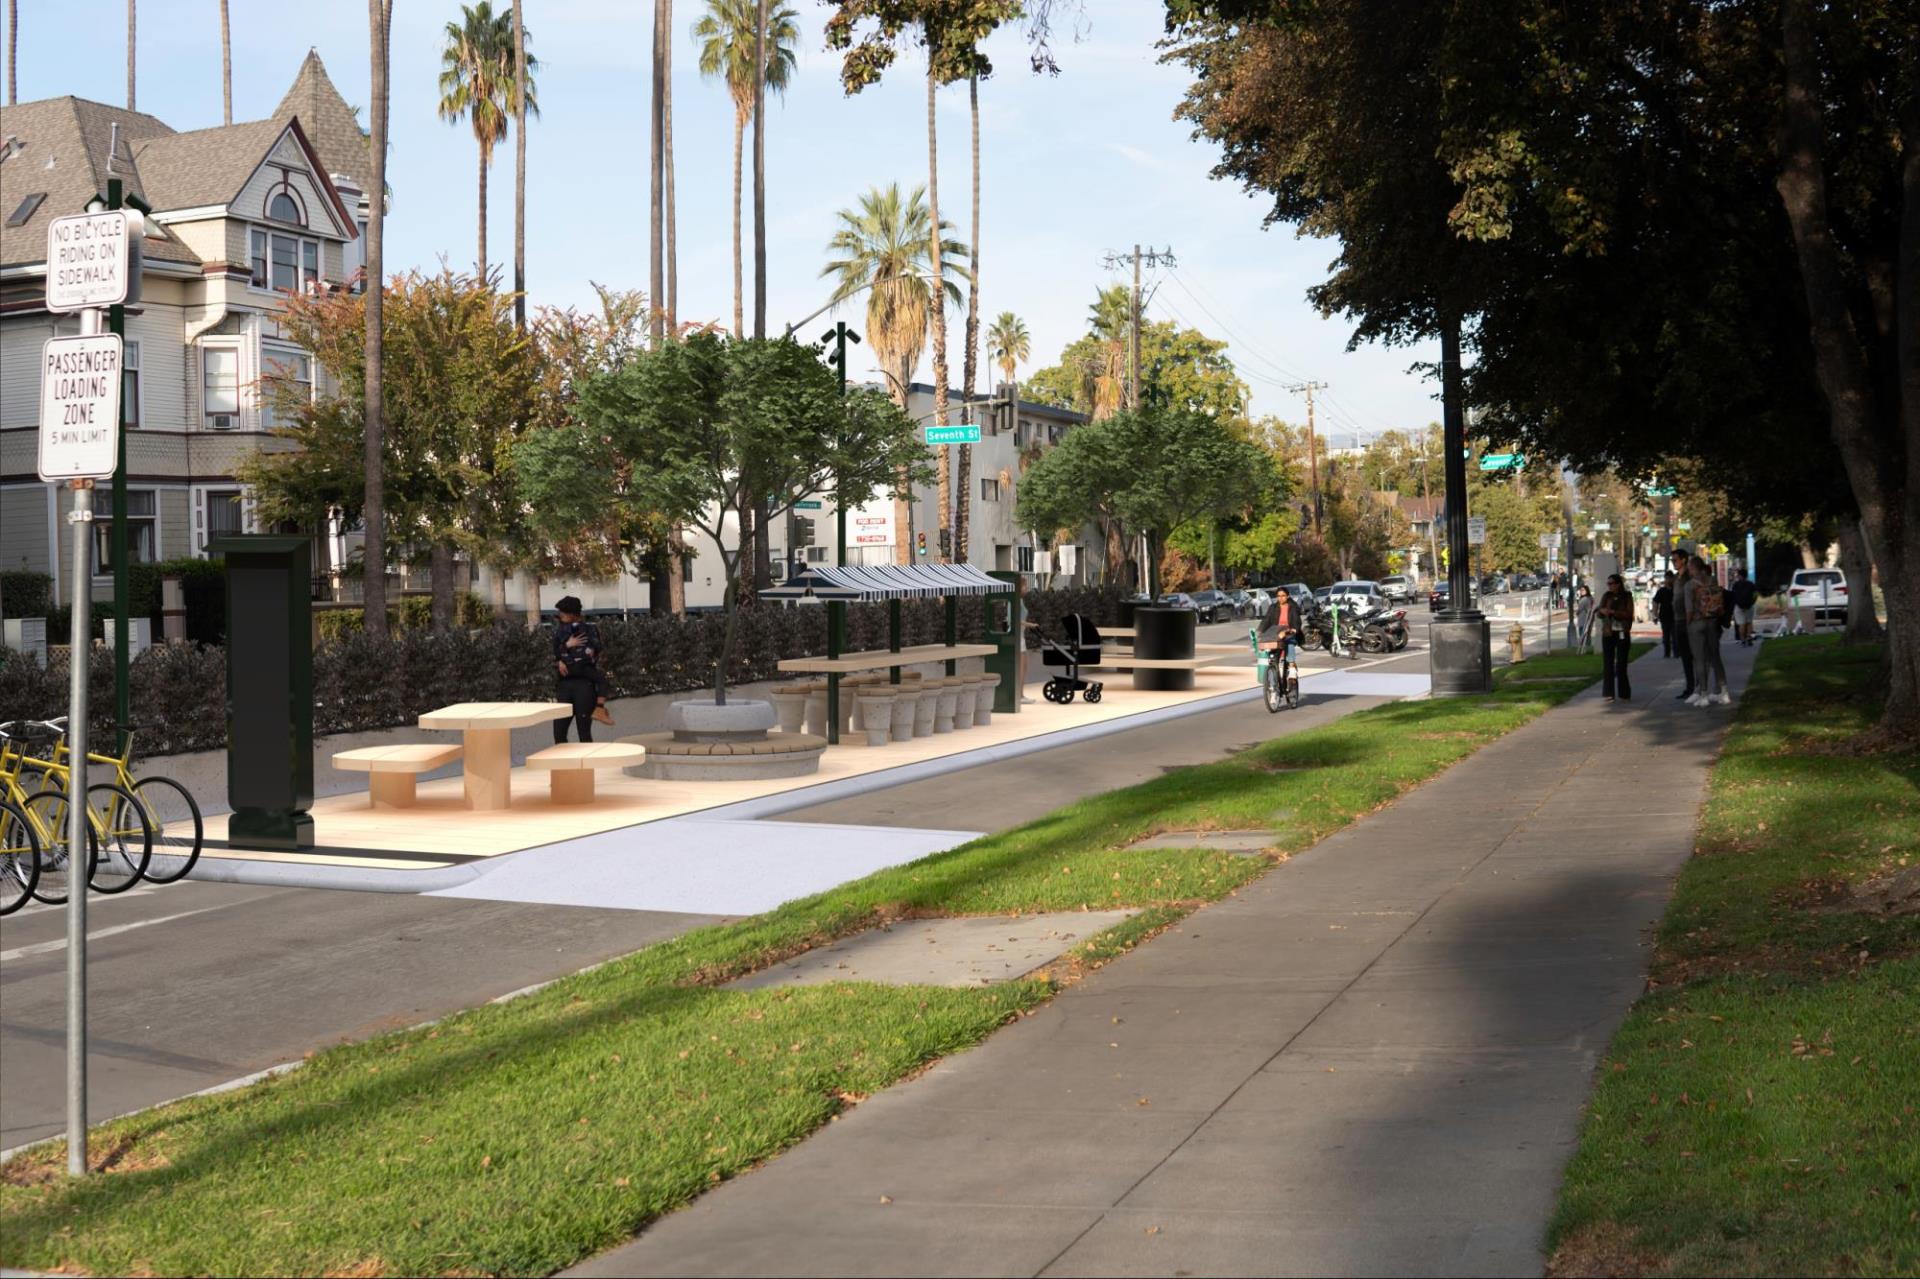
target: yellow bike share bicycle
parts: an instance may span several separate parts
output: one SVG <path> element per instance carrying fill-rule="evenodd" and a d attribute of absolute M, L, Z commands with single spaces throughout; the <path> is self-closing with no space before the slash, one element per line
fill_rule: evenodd
<path fill-rule="evenodd" d="M 113 768 L 112 782 L 135 799 L 148 818 L 152 833 L 152 856 L 142 875 L 151 884 L 169 884 L 184 878 L 196 864 L 202 848 L 203 820 L 196 801 L 184 786 L 170 778 L 158 775 L 135 776 L 132 771 L 133 729 L 127 729 L 119 756 L 89 750 L 88 763 Z M 30 755 L 25 762 L 27 769 L 40 771 L 56 781 L 62 792 L 69 788 L 67 777 L 70 752 L 64 735 L 66 716 L 42 722 L 45 728 L 61 733 L 48 760 Z M 0 724 L 0 734 L 11 726 Z"/>
<path fill-rule="evenodd" d="M 23 894 L 11 886 L 1 886 L 0 897 L 12 897 L 15 908 L 28 896 L 53 906 L 67 902 L 73 861 L 68 816 L 68 766 L 29 754 L 27 742 L 64 736 L 64 720 L 47 721 L 14 721 L 0 726 L 0 796 L 21 814 L 37 847 L 36 870 Z M 144 806 L 131 791 L 115 782 L 90 783 L 84 827 L 87 834 L 87 883 L 94 891 L 105 894 L 123 892 L 140 882 L 151 859 L 155 830 Z M 22 855 L 12 854 L 12 835 L 2 835 L 9 851 L 0 868 L 23 866 Z M 29 792 L 21 782 L 28 775 L 39 777 L 44 788 Z M 24 873 L 14 871 L 16 885 L 24 881 Z"/>

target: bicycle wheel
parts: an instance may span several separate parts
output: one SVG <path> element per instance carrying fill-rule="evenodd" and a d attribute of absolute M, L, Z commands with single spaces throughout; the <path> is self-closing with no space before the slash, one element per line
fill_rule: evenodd
<path fill-rule="evenodd" d="M 35 833 L 40 845 L 40 873 L 32 892 L 34 899 L 50 905 L 63 905 L 68 899 L 71 876 L 71 865 L 67 797 L 58 790 L 45 790 L 28 797 L 19 805 L 35 825 Z M 86 828 L 90 855 L 97 847 L 97 839 L 89 823 Z"/>
<path fill-rule="evenodd" d="M 1299 684 L 1297 676 L 1289 669 L 1285 679 L 1285 695 L 1286 703 L 1289 708 L 1297 708 L 1299 701 Z"/>
<path fill-rule="evenodd" d="M 0 917 L 11 913 L 31 898 L 40 872 L 39 843 L 24 812 L 9 801 L 0 801 Z"/>
<path fill-rule="evenodd" d="M 88 875 L 88 882 L 95 892 L 113 894 L 126 891 L 140 882 L 150 861 L 153 847 L 153 827 L 141 803 L 127 790 L 113 783 L 96 783 L 88 787 L 89 804 L 96 819 L 93 829 L 98 838 L 99 846 Z"/>
<path fill-rule="evenodd" d="M 1266 707 L 1270 713 L 1277 713 L 1284 707 L 1283 686 L 1277 662 L 1270 661 L 1267 667 L 1264 685 L 1264 699 Z"/>
<path fill-rule="evenodd" d="M 130 789 L 147 815 L 153 832 L 153 854 L 144 876 L 151 884 L 168 884 L 184 878 L 197 862 L 202 846 L 203 823 L 197 804 L 186 788 L 169 778 L 153 776 L 138 779 Z"/>

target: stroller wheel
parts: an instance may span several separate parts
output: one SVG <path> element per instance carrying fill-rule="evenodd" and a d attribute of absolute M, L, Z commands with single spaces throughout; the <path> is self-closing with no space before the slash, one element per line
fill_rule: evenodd
<path fill-rule="evenodd" d="M 1097 703 L 1102 699 L 1103 685 L 1099 683 L 1090 683 L 1085 690 L 1084 696 L 1086 703 Z"/>
<path fill-rule="evenodd" d="M 1063 682 L 1057 678 L 1048 680 L 1043 687 L 1043 696 L 1046 700 L 1057 703 L 1064 702 L 1063 694 L 1068 692 Z"/>

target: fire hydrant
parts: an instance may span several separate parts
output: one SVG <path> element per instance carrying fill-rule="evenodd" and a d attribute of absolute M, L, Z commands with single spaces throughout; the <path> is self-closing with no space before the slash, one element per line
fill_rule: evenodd
<path fill-rule="evenodd" d="M 1506 637 L 1510 647 L 1510 663 L 1519 664 L 1527 660 L 1523 652 L 1525 633 L 1523 627 L 1516 621 L 1510 629 Z"/>

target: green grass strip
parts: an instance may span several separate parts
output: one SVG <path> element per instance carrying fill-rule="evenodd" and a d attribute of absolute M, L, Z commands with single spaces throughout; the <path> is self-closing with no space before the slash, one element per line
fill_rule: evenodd
<path fill-rule="evenodd" d="M 846 1104 L 981 1039 L 1052 992 L 1038 979 L 971 990 L 850 984 L 741 992 L 715 983 L 819 943 L 898 916 L 1139 907 L 1143 913 L 1083 945 L 1072 960 L 1095 966 L 1272 867 L 1272 860 L 1203 850 L 1124 848 L 1134 838 L 1166 830 L 1277 827 L 1275 853 L 1294 852 L 1372 810 L 1575 693 L 1580 683 L 1504 684 L 1486 697 L 1392 703 L 1067 807 L 1027 825 L 867 877 L 747 920 L 688 933 L 509 1003 L 465 1011 L 434 1026 L 318 1052 L 305 1068 L 237 1092 L 176 1103 L 104 1125 L 91 1138 L 110 1171 L 75 1183 L 63 1177 L 64 1146 L 43 1146 L 0 1168 L 0 1255 L 9 1266 L 115 1273 L 548 1273 L 630 1236 L 650 1220 L 805 1137 Z M 1598 658 L 1565 655 L 1528 663 L 1527 674 L 1598 676 Z"/>
<path fill-rule="evenodd" d="M 1845 885 L 1867 882 L 1920 861 L 1920 754 L 1849 756 L 1820 750 L 1867 728 L 1879 717 L 1870 688 L 1879 653 L 1811 638 L 1768 642 L 1715 770 L 1695 856 L 1683 871 L 1659 934 L 1655 989 L 1638 1003 L 1609 1050 L 1552 1231 L 1556 1272 L 1695 1275 L 1920 1273 L 1920 917 L 1828 910 Z"/>

